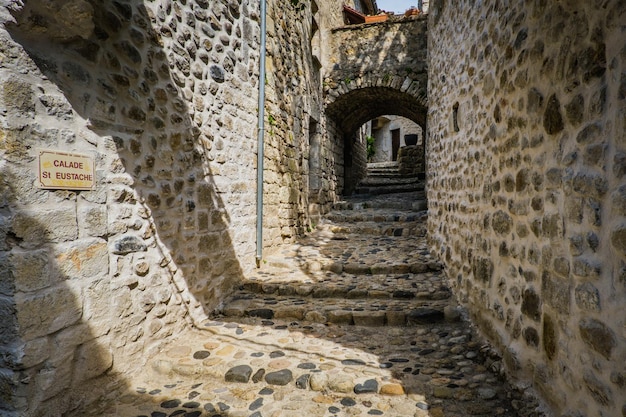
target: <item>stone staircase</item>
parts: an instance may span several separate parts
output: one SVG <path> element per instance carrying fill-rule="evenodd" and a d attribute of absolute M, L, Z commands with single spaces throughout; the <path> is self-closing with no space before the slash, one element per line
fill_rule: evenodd
<path fill-rule="evenodd" d="M 221 319 L 234 319 L 244 317 L 256 317 L 267 320 L 291 320 L 311 322 L 371 326 L 411 326 L 444 320 L 451 294 L 445 280 L 441 265 L 430 257 L 426 242 L 426 213 L 419 210 L 425 205 L 418 192 L 373 197 L 348 199 L 337 204 L 336 209 L 327 214 L 315 231 L 298 242 L 267 258 L 262 268 L 250 276 L 224 304 Z"/>
<path fill-rule="evenodd" d="M 424 187 L 426 182 L 418 175 L 401 175 L 400 168 L 398 161 L 390 161 L 392 162 L 367 163 L 367 176 L 358 185 L 355 190 L 355 195 L 375 195 L 399 193 L 412 192 L 422 192 L 420 200 L 425 200 Z"/>
<path fill-rule="evenodd" d="M 430 256 L 426 241 L 426 218 L 419 192 L 349 198 L 339 203 L 309 235 L 267 257 L 261 267 L 245 279 L 238 291 L 224 301 L 222 312 L 177 335 L 176 339 L 150 357 L 143 369 L 128 376 L 126 391 L 115 390 L 87 415 L 212 417 L 216 416 L 285 417 L 301 414 L 318 416 L 367 415 L 429 417 L 454 415 L 460 417 L 535 417 L 535 403 L 500 380 L 500 357 L 477 337 L 452 298 L 441 265 Z"/>

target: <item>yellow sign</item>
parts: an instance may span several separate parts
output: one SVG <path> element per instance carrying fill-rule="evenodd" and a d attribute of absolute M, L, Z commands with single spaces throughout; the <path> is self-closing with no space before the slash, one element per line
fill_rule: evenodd
<path fill-rule="evenodd" d="M 94 168 L 94 158 L 87 155 L 46 150 L 40 150 L 39 155 L 39 178 L 40 188 L 51 189 L 88 190 L 93 189 L 95 185 Z"/>

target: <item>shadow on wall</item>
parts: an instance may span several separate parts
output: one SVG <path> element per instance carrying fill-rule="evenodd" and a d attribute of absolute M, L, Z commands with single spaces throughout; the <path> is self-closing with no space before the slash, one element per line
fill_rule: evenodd
<path fill-rule="evenodd" d="M 0 311 L 2 315 L 0 334 L 2 342 L 0 346 L 0 414 L 4 416 L 56 416 L 106 394 L 105 388 L 115 379 L 110 376 L 98 379 L 99 384 L 91 383 L 113 367 L 113 357 L 109 345 L 113 325 L 109 319 L 111 304 L 97 304 L 98 299 L 109 289 L 107 245 L 103 238 L 88 239 L 89 255 L 80 252 L 67 238 L 78 235 L 77 222 L 73 228 L 58 224 L 42 224 L 39 219 L 54 216 L 54 211 L 31 216 L 24 208 L 24 203 L 14 188 L 21 180 L 7 168 L 26 149 L 14 142 L 15 147 L 6 146 L 2 151 L 5 166 L 0 166 L 0 209 L 11 228 L 4 229 L 0 247 Z M 79 196 L 71 191 L 50 194 L 50 204 L 59 207 L 75 204 Z M 62 262 L 71 257 L 71 262 Z"/>
<path fill-rule="evenodd" d="M 89 127 L 101 137 L 111 137 L 117 146 L 106 169 L 109 206 L 109 239 L 113 240 L 113 252 L 130 241 L 162 248 L 160 264 L 171 272 L 173 281 L 179 291 L 191 293 L 187 300 L 192 310 L 200 308 L 205 316 L 215 308 L 221 296 L 236 284 L 242 274 L 229 233 L 230 218 L 215 181 L 210 164 L 215 157 L 216 140 L 200 116 L 194 121 L 192 114 L 202 116 L 202 103 L 192 102 L 192 98 L 207 94 L 218 95 L 227 75 L 222 65 L 209 65 L 210 78 L 198 67 L 198 63 L 210 64 L 208 55 L 188 41 L 191 35 L 185 25 L 177 25 L 181 12 L 176 5 L 160 9 L 161 19 L 166 22 L 158 31 L 153 27 L 156 17 L 138 0 L 132 2 L 105 4 L 94 2 L 85 7 L 85 19 L 70 26 L 57 15 L 51 29 L 65 29 L 42 36 L 39 18 L 46 7 L 31 1 L 15 16 L 19 24 L 9 29 L 27 51 L 43 74 L 56 84 L 71 104 L 73 110 L 89 122 Z M 144 224 L 138 227 L 125 219 L 128 209 L 142 212 Z M 164 48 L 164 39 L 172 39 L 171 51 Z M 81 24 L 83 33 L 74 33 Z M 195 318 L 203 316 L 200 312 L 193 313 Z"/>
<path fill-rule="evenodd" d="M 103 3 L 77 0 L 55 5 L 31 0 L 13 15 L 18 23 L 7 28 L 14 40 L 24 48 L 42 75 L 30 87 L 39 89 L 39 100 L 49 115 L 80 124 L 80 119 L 88 120 L 89 127 L 102 141 L 98 147 L 107 151 L 96 159 L 98 186 L 106 189 L 106 232 L 93 241 L 100 268 L 79 271 L 80 280 L 66 274 L 74 261 L 71 245 L 80 235 L 64 236 L 62 246 L 47 238 L 58 233 L 54 218 L 44 216 L 46 224 L 27 216 L 28 209 L 43 210 L 67 203 L 74 208 L 82 193 L 49 191 L 49 201 L 24 204 L 16 191 L 4 196 L 6 205 L 11 207 L 13 228 L 19 223 L 24 230 L 8 232 L 4 250 L 9 259 L 8 281 L 19 285 L 19 263 L 43 262 L 39 283 L 23 287 L 1 284 L 2 309 L 11 320 L 1 326 L 2 339 L 12 341 L 2 348 L 10 358 L 2 364 L 13 376 L 1 384 L 2 399 L 18 389 L 16 409 L 32 409 L 19 415 L 34 415 L 42 410 L 72 410 L 100 397 L 104 389 L 124 387 L 124 378 L 108 371 L 109 383 L 91 383 L 112 367 L 113 358 L 133 357 L 136 362 L 153 346 L 182 328 L 181 321 L 186 314 L 199 321 L 211 313 L 225 294 L 240 281 L 243 273 L 231 237 L 232 228 L 223 193 L 236 194 L 235 186 L 218 187 L 211 164 L 223 142 L 215 136 L 224 123 L 220 115 L 203 113 L 203 100 L 192 100 L 200 95 L 219 101 L 233 66 L 209 62 L 208 45 L 197 47 L 176 5 L 160 9 L 157 17 L 139 1 Z M 167 293 L 182 297 L 187 313 L 164 301 L 164 310 L 157 314 L 154 304 L 143 304 L 141 297 L 158 298 L 155 288 L 168 288 Z M 23 158 L 13 161 L 11 170 L 33 170 L 25 148 Z M 222 14 L 238 18 L 244 6 L 236 4 L 236 8 L 221 7 Z M 67 100 L 45 101 L 56 93 L 45 78 L 56 86 Z M 25 343 L 28 354 L 22 358 L 11 356 Z M 13 183 L 7 170 L 0 175 L 5 185 Z M 112 287 L 116 284 L 124 287 L 123 297 Z M 147 265 L 151 268 L 148 276 L 139 270 Z M 159 320 L 149 321 L 150 315 L 159 314 Z M 92 135 L 74 132 L 78 138 Z M 27 243 L 35 236 L 38 244 Z M 164 47 L 171 39 L 171 51 Z M 32 411 L 42 401 L 40 411 Z M 155 30 L 157 20 L 164 24 Z"/>

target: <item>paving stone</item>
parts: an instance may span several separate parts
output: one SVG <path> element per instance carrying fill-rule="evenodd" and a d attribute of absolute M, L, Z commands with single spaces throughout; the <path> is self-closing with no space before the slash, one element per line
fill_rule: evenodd
<path fill-rule="evenodd" d="M 253 370 L 249 365 L 239 365 L 228 370 L 225 376 L 226 382 L 236 382 L 247 383 L 249 380 Z"/>
<path fill-rule="evenodd" d="M 157 354 L 141 374 L 133 376 L 131 397 L 119 393 L 114 406 L 118 415 L 188 415 L 200 412 L 209 415 L 290 417 L 297 414 L 320 415 L 370 415 L 445 416 L 504 415 L 511 417 L 534 415 L 537 404 L 528 395 L 507 385 L 494 385 L 499 377 L 490 370 L 500 359 L 482 348 L 483 342 L 464 319 L 463 311 L 451 300 L 445 272 L 430 257 L 428 247 L 422 239 L 380 234 L 365 236 L 349 234 L 350 228 L 337 223 L 345 232 L 338 241 L 329 229 L 317 231 L 295 245 L 286 245 L 272 265 L 251 273 L 249 279 L 225 306 L 224 313 L 233 312 L 205 322 L 196 330 L 181 333 L 161 354 Z M 590 319 L 580 325 L 583 340 L 605 356 L 612 356 L 611 343 L 613 334 Z M 393 209 L 378 208 L 366 213 L 350 213 L 343 217 L 412 221 L 418 226 L 426 218 Z M 609 341 L 609 348 L 603 348 L 590 337 L 599 334 Z M 602 398 L 603 388 L 589 377 L 586 383 Z M 391 194 L 377 201 L 381 204 L 391 204 L 401 200 Z M 308 261 L 319 263 L 320 267 L 310 272 L 301 270 Z M 396 225 L 388 230 L 408 229 L 405 225 Z M 328 265 L 343 265 L 333 272 Z M 160 408 L 161 404 L 172 405 L 170 409 Z M 369 230 L 380 233 L 378 225 Z M 416 393 L 430 393 L 428 398 Z M 151 399 L 146 403 L 141 396 Z"/>
<path fill-rule="evenodd" d="M 285 369 L 278 371 L 269 373 L 265 375 L 265 381 L 270 384 L 275 385 L 286 385 L 292 381 L 293 377 L 291 370 Z"/>
<path fill-rule="evenodd" d="M 355 385 L 354 390 L 355 394 L 373 393 L 377 393 L 378 391 L 378 385 L 377 381 L 373 379 L 369 379 L 362 384 L 359 384 Z"/>

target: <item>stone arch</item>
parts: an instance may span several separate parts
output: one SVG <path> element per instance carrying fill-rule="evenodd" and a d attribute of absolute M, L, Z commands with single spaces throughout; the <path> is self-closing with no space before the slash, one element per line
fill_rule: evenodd
<path fill-rule="evenodd" d="M 344 133 L 348 134 L 353 132 L 360 126 L 373 118 L 387 114 L 399 115 L 412 120 L 425 129 L 427 113 L 427 104 L 426 85 L 420 88 L 419 83 L 408 78 L 399 88 L 392 85 L 377 85 L 358 87 L 358 80 L 348 83 L 344 82 L 335 89 L 336 94 L 329 94 L 326 103 L 326 114 L 333 119 Z M 349 88 L 352 83 L 356 88 Z"/>
<path fill-rule="evenodd" d="M 344 194 L 351 194 L 357 185 L 366 175 L 366 168 L 367 162 L 364 144 L 360 147 L 355 145 L 354 134 L 363 124 L 377 117 L 385 115 L 396 115 L 405 117 L 417 123 L 422 129 L 426 141 L 427 102 L 426 85 L 407 77 L 401 82 L 401 77 L 389 77 L 388 83 L 371 80 L 357 79 L 352 82 L 342 81 L 331 93 L 326 96 L 326 115 L 335 122 L 338 129 L 343 134 L 343 138 L 334 139 L 343 141 L 344 190 Z M 422 151 L 422 158 L 426 157 Z"/>

